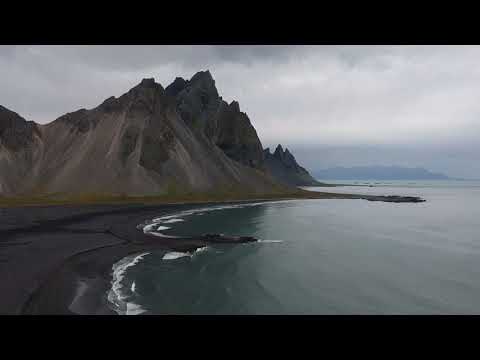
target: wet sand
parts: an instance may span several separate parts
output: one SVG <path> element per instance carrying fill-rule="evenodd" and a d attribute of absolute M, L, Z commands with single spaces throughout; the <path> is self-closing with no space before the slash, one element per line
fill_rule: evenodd
<path fill-rule="evenodd" d="M 137 229 L 137 225 L 151 218 L 217 203 L 204 203 L 203 204 L 131 205 L 63 206 L 0 208 L 0 310 L 1 314 L 116 314 L 108 304 L 107 293 L 110 288 L 112 277 L 112 265 L 127 255 L 158 249 L 178 251 L 191 251 L 208 243 L 200 237 L 187 239 L 163 238 L 147 235 Z M 393 201 L 398 199 L 341 194 L 332 198 L 361 198 L 372 201 Z M 403 197 L 402 201 L 417 202 Z"/>

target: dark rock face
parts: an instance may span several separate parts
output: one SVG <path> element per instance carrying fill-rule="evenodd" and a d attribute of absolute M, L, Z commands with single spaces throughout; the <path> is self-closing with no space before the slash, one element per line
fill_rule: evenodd
<path fill-rule="evenodd" d="M 301 186 L 311 186 L 322 185 L 310 175 L 307 170 L 298 164 L 295 158 L 288 149 L 283 150 L 283 147 L 279 144 L 272 155 L 270 152 L 270 148 L 264 149 L 265 163 L 267 170 L 276 180 L 286 185 Z"/>
<path fill-rule="evenodd" d="M 71 132 L 77 131 L 81 133 L 85 133 L 95 126 L 95 121 L 89 118 L 89 112 L 85 109 L 80 109 L 80 110 L 70 113 L 65 114 L 58 119 L 59 121 L 64 122 L 71 125 Z"/>
<path fill-rule="evenodd" d="M 0 144 L 4 145 L 8 149 L 15 151 L 21 150 L 31 144 L 35 135 L 41 136 L 40 135 L 36 124 L 30 121 L 27 121 L 16 113 L 0 105 Z"/>
<path fill-rule="evenodd" d="M 209 122 L 215 115 L 218 109 L 220 103 L 220 99 L 215 84 L 215 83 L 209 71 L 196 73 L 189 81 L 184 84 L 184 88 L 176 94 L 177 106 L 177 111 L 183 120 L 193 129 L 202 132 L 207 127 Z"/>
<path fill-rule="evenodd" d="M 18 191 L 25 182 L 32 178 L 32 170 L 36 165 L 39 153 L 38 148 L 41 147 L 42 139 L 42 135 L 38 125 L 31 121 L 27 121 L 16 113 L 0 106 L 0 196 L 4 194 L 10 195 Z"/>
<path fill-rule="evenodd" d="M 166 94 L 175 97 L 178 113 L 185 123 L 195 132 L 204 136 L 206 140 L 211 142 L 217 146 L 230 158 L 247 166 L 259 169 L 264 169 L 262 146 L 257 134 L 248 117 L 245 113 L 241 112 L 238 102 L 234 101 L 230 104 L 224 101 L 219 95 L 212 77 L 209 71 L 196 73 L 189 81 L 177 77 L 174 82 L 166 88 Z"/>
<path fill-rule="evenodd" d="M 177 96 L 180 91 L 181 91 L 187 86 L 188 82 L 184 79 L 180 77 L 176 77 L 173 83 L 166 87 L 165 91 L 168 96 L 172 96 L 173 97 Z"/>
<path fill-rule="evenodd" d="M 143 131 L 143 138 L 139 163 L 144 168 L 161 174 L 162 165 L 169 159 L 169 152 L 172 148 L 174 143 L 174 135 L 166 125 L 162 122 L 148 121 Z"/>
<path fill-rule="evenodd" d="M 119 110 L 120 106 L 118 99 L 117 99 L 113 96 L 104 101 L 99 107 L 100 110 L 106 113 L 112 113 Z"/>
<path fill-rule="evenodd" d="M 139 134 L 139 128 L 135 126 L 131 125 L 126 129 L 122 138 L 121 148 L 120 153 L 120 158 L 124 166 L 129 156 L 132 154 L 136 147 Z"/>
<path fill-rule="evenodd" d="M 239 111 L 238 103 L 234 101 L 228 106 L 223 105 L 218 113 L 216 120 L 216 129 L 212 129 L 210 134 L 215 141 L 216 145 L 228 156 L 232 159 L 250 167 L 261 169 L 264 167 L 264 160 L 262 146 L 255 130 L 251 124 L 247 115 Z"/>

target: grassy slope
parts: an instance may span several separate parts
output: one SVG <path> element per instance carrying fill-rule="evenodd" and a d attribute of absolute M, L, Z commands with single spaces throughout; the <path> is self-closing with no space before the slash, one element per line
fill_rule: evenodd
<path fill-rule="evenodd" d="M 0 197 L 0 207 L 25 206 L 75 205 L 104 204 L 152 204 L 181 203 L 222 202 L 245 200 L 256 200 L 263 199 L 267 200 L 284 199 L 345 198 L 349 198 L 349 194 L 339 194 L 307 191 L 300 189 L 288 191 L 277 191 L 270 193 L 260 194 L 244 193 L 236 191 L 226 192 L 172 194 L 135 197 L 124 195 L 94 194 L 80 194 L 76 195 L 60 194 L 55 194 L 32 196 L 4 197 Z"/>

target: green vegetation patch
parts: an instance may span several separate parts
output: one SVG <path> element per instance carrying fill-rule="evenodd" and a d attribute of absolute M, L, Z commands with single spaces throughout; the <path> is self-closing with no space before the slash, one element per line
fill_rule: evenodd
<path fill-rule="evenodd" d="M 233 188 L 209 192 L 169 193 L 160 195 L 144 196 L 129 196 L 125 194 L 105 194 L 93 193 L 71 194 L 61 194 L 59 193 L 40 196 L 0 197 L 0 207 L 37 206 L 76 205 L 109 204 L 151 204 L 184 203 L 223 202 L 246 200 L 265 200 L 288 199 L 340 198 L 348 197 L 343 194 L 335 194 L 314 192 L 298 189 L 299 190 L 263 193 L 254 193 L 243 191 Z"/>

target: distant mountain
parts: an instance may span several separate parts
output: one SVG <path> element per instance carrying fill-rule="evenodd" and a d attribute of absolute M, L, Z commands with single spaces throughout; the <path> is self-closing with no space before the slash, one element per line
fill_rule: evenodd
<path fill-rule="evenodd" d="M 357 166 L 355 167 L 335 167 L 317 171 L 314 173 L 317 179 L 324 180 L 330 180 L 334 179 L 343 180 L 366 180 L 370 179 L 385 180 L 445 180 L 452 179 L 443 174 L 431 172 L 423 168 L 411 168 L 395 166 Z"/>
<path fill-rule="evenodd" d="M 190 80 L 178 78 L 165 89 L 152 78 L 145 79 L 120 97 L 111 97 L 93 109 L 81 109 L 64 115 L 45 125 L 26 120 L 14 112 L 0 106 L 0 195 L 37 194 L 70 194 L 89 193 L 142 195 L 201 192 L 239 191 L 253 193 L 266 193 L 276 189 L 286 189 L 268 174 L 264 161 L 263 147 L 250 120 L 235 100 L 229 104 L 218 95 L 214 80 L 208 70 L 196 73 Z"/>
<path fill-rule="evenodd" d="M 279 143 L 273 154 L 270 153 L 270 149 L 268 148 L 264 150 L 265 165 L 268 172 L 278 181 L 284 184 L 296 186 L 312 186 L 323 185 L 312 177 L 306 169 L 299 165 L 294 157 L 286 147 L 285 151 Z"/>

